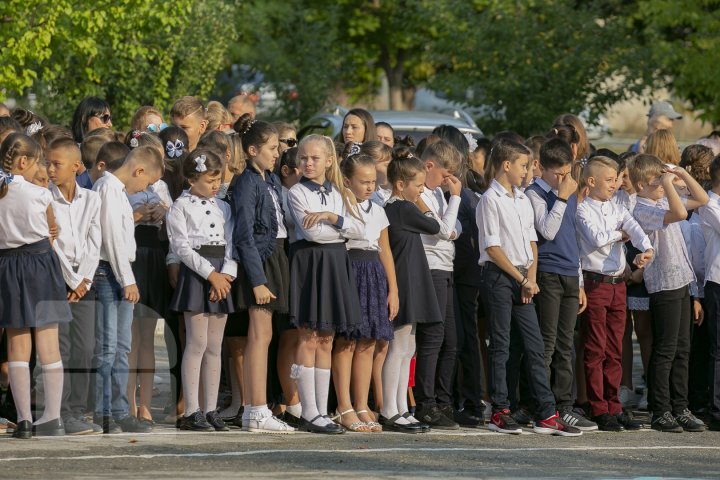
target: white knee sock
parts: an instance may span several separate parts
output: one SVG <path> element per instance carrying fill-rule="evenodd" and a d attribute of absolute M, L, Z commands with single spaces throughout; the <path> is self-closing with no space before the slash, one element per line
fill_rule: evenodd
<path fill-rule="evenodd" d="M 331 374 L 331 370 L 315 367 L 315 393 L 316 403 L 319 414 L 324 416 L 328 415 L 327 406 L 328 408 L 328 398 Z"/>
<path fill-rule="evenodd" d="M 315 368 L 298 365 L 293 365 L 293 378 L 297 379 L 298 393 L 300 397 L 302 406 L 302 418 L 308 421 L 312 420 L 319 415 L 319 413 L 316 402 Z M 329 421 L 322 416 L 314 423 L 318 425 L 327 425 Z"/>
<path fill-rule="evenodd" d="M 31 402 L 30 393 L 30 371 L 28 362 L 12 361 L 9 364 L 9 379 L 17 414 L 17 423 L 27 420 L 32 422 Z"/>
<path fill-rule="evenodd" d="M 407 325 L 395 330 L 395 337 L 390 343 L 387 356 L 384 364 L 382 373 L 383 395 L 383 408 L 381 413 L 384 417 L 389 419 L 398 414 L 404 413 L 401 409 L 403 405 L 401 399 L 400 391 L 406 396 L 407 382 L 407 372 L 404 376 L 405 380 L 404 387 L 402 386 L 403 378 L 403 362 L 406 356 L 410 334 L 412 329 L 412 325 Z M 404 418 L 399 418 L 395 423 L 402 424 L 410 423 Z M 405 411 L 407 411 L 406 402 L 405 403 Z"/>
<path fill-rule="evenodd" d="M 203 411 L 206 413 L 217 409 L 217 401 L 221 372 L 221 349 L 227 315 L 208 315 L 208 321 L 207 344 L 204 355 L 204 360 L 202 366 L 202 376 L 204 385 L 204 407 Z"/>
<path fill-rule="evenodd" d="M 41 424 L 59 418 L 61 405 L 63 385 L 63 365 L 62 360 L 54 363 L 43 365 L 42 368 L 44 391 L 44 414 L 34 423 Z"/>
<path fill-rule="evenodd" d="M 207 345 L 208 317 L 201 313 L 185 312 L 186 338 L 186 343 L 183 355 L 182 366 L 182 378 L 185 407 L 184 415 L 189 416 L 199 410 L 199 389 L 202 360 Z"/>
<path fill-rule="evenodd" d="M 302 414 L 302 406 L 301 402 L 296 403 L 298 404 L 292 405 L 287 405 L 286 407 L 286 411 L 290 414 L 294 416 L 299 418 Z"/>

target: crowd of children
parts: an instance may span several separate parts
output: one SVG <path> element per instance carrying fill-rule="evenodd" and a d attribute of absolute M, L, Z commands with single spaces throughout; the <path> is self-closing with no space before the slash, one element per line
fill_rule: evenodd
<path fill-rule="evenodd" d="M 152 432 L 156 326 L 163 318 L 172 379 L 171 404 L 164 414 L 180 429 L 202 432 L 227 431 L 232 426 L 259 433 L 427 432 L 485 425 L 492 431 L 519 435 L 525 426 L 540 434 L 575 436 L 595 430 L 616 432 L 644 427 L 632 414 L 632 326 L 640 344 L 650 427 L 663 432 L 720 430 L 720 142 L 711 136 L 681 152 L 669 130 L 653 131 L 637 152 L 618 154 L 590 146 L 582 122 L 573 115 L 561 115 L 547 133 L 526 139 L 510 130 L 482 140 L 445 125 L 419 141 L 397 138 L 391 124 L 377 123 L 363 108 L 348 111 L 337 139 L 313 134 L 299 140 L 292 125 L 255 119 L 252 103 L 233 98 L 229 106 L 185 96 L 173 104 L 166 124 L 160 109 L 139 107 L 126 134 L 113 131 L 110 105 L 94 96 L 78 104 L 70 130 L 19 107 L 0 119 L 0 321 L 9 386 L 0 427 L 18 437 Z M 42 385 L 43 415 L 33 417 L 33 374 L 37 358 Z M 219 401 L 223 379 L 232 393 L 226 401 Z"/>

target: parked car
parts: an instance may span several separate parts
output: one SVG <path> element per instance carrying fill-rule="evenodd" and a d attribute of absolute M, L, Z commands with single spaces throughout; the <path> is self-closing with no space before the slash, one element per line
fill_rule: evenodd
<path fill-rule="evenodd" d="M 388 111 L 369 111 L 376 122 L 385 122 L 393 126 L 396 136 L 402 137 L 409 136 L 413 138 L 416 143 L 429 134 L 437 127 L 443 125 L 452 125 L 464 133 L 468 133 L 477 137 L 482 137 L 483 133 L 468 114 L 460 110 L 456 110 L 451 114 L 443 114 L 431 112 L 411 111 Z M 339 106 L 329 112 L 317 114 L 302 126 L 298 134 L 299 138 L 312 134 L 319 134 L 328 136 L 336 140 L 341 138 L 342 125 L 343 119 L 348 110 Z"/>

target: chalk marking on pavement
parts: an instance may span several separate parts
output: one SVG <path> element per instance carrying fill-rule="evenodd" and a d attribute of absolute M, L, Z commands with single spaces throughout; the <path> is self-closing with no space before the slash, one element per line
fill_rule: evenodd
<path fill-rule="evenodd" d="M 310 453 L 333 454 L 343 453 L 348 454 L 372 454 L 398 452 L 425 452 L 429 453 L 450 452 L 507 452 L 511 453 L 521 451 L 529 452 L 588 451 L 615 451 L 619 450 L 627 451 L 629 447 L 577 446 L 575 447 L 513 447 L 503 448 L 493 447 L 489 448 L 447 447 L 432 448 L 428 447 L 415 448 L 403 447 L 356 449 L 268 449 L 248 451 L 222 452 L 165 453 L 149 454 L 90 455 L 76 456 L 63 456 L 59 457 L 49 456 L 21 457 L 0 458 L 0 462 L 30 461 L 37 460 L 88 460 L 131 459 L 182 458 L 215 457 L 243 457 L 247 456 L 281 454 L 295 453 L 304 454 Z M 720 446 L 633 446 L 632 451 L 643 450 L 720 450 Z"/>

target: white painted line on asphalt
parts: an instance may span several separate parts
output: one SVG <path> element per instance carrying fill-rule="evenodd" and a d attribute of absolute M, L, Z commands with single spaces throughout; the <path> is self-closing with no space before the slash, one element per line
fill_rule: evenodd
<path fill-rule="evenodd" d="M 105 460 L 129 458 L 134 459 L 181 458 L 238 457 L 295 453 L 302 454 L 312 453 L 333 454 L 343 453 L 348 454 L 375 454 L 397 452 L 424 452 L 428 453 L 451 452 L 492 452 L 496 453 L 507 452 L 512 453 L 520 451 L 531 452 L 536 452 L 611 451 L 627 451 L 629 447 L 578 446 L 574 447 L 510 447 L 506 448 L 492 447 L 487 448 L 447 447 L 432 448 L 428 447 L 414 448 L 404 447 L 344 449 L 272 449 L 210 453 L 206 452 L 184 453 L 97 455 L 69 456 L 45 456 L 0 458 L 0 462 L 30 461 L 41 460 Z M 720 446 L 633 446 L 632 451 L 643 450 L 720 450 Z"/>

